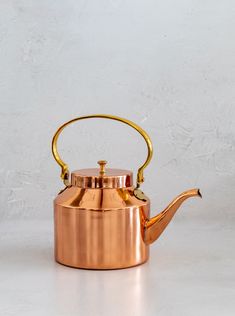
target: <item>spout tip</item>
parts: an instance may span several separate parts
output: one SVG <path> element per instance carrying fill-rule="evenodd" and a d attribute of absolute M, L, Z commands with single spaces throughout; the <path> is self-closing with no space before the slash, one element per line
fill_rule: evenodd
<path fill-rule="evenodd" d="M 197 193 L 200 198 L 202 198 L 202 196 L 200 190 L 201 189 L 197 189 Z"/>

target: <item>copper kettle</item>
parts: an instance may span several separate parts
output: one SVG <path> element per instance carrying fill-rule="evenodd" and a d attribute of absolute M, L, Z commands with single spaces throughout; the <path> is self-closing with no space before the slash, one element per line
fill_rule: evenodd
<path fill-rule="evenodd" d="M 153 152 L 151 140 L 146 132 L 136 124 L 126 119 L 112 115 L 94 114 L 75 118 L 62 125 L 55 134 L 52 141 L 52 152 L 55 159 L 62 169 L 61 177 L 64 182 L 65 187 L 54 200 L 55 249 L 55 260 L 60 263 L 71 267 L 91 269 L 114 269 L 125 268 L 138 265 L 147 261 L 149 257 L 149 245 L 155 241 L 162 233 L 183 201 L 190 197 L 201 196 L 199 189 L 191 189 L 179 195 L 159 214 L 150 218 L 150 200 L 140 189 L 140 184 L 144 181 L 143 172 L 145 167 L 149 164 Z M 115 120 L 129 125 L 141 134 L 146 142 L 148 151 L 147 159 L 138 170 L 136 185 L 134 187 L 132 171 L 126 170 L 106 168 L 106 161 L 102 160 L 98 161 L 99 168 L 82 169 L 72 172 L 71 177 L 67 166 L 60 157 L 57 150 L 57 141 L 60 134 L 66 126 L 77 121 L 91 118 L 102 118 Z"/>

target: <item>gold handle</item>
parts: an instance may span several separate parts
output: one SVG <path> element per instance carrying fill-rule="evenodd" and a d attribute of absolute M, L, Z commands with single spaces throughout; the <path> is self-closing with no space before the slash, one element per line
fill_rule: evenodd
<path fill-rule="evenodd" d="M 96 118 L 101 118 L 110 119 L 122 122 L 130 126 L 140 133 L 145 140 L 147 145 L 148 153 L 147 157 L 145 161 L 142 166 L 138 169 L 137 178 L 137 188 L 139 187 L 140 183 L 144 182 L 143 172 L 145 168 L 149 163 L 152 157 L 153 152 L 152 143 L 149 136 L 148 135 L 142 128 L 133 122 L 123 118 L 117 116 L 102 114 L 93 114 L 95 115 L 90 115 L 78 117 L 71 120 L 65 123 L 61 126 L 59 128 L 56 132 L 53 138 L 52 143 L 52 152 L 54 157 L 56 161 L 60 166 L 62 170 L 61 173 L 61 177 L 64 182 L 65 186 L 69 185 L 69 170 L 67 165 L 60 157 L 57 148 L 57 141 L 60 134 L 65 127 L 70 124 L 83 119 Z"/>

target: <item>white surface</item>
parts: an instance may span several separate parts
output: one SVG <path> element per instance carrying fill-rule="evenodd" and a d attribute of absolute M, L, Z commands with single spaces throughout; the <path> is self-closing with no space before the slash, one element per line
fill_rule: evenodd
<path fill-rule="evenodd" d="M 1 154 L 0 175 L 0 249 L 0 306 L 1 316 L 16 315 L 69 315 L 111 315 L 141 315 L 193 315 L 234 315 L 234 254 L 235 116 L 235 40 L 235 4 L 232 0 L 123 1 L 44 0 L 40 1 L 25 0 L 19 1 L 0 1 L 0 150 Z M 52 159 L 50 148 L 51 139 L 57 127 L 65 121 L 80 115 L 103 112 L 124 116 L 141 125 L 153 139 L 155 155 L 145 174 L 144 192 L 151 198 L 152 214 L 164 208 L 173 197 L 189 188 L 200 187 L 204 200 L 191 199 L 176 216 L 171 227 L 153 248 L 151 262 L 135 269 L 107 272 L 73 270 L 54 264 L 52 256 L 52 200 L 62 187 L 59 168 Z M 62 156 L 72 169 L 94 167 L 99 159 L 107 159 L 110 167 L 125 168 L 136 171 L 146 154 L 144 143 L 133 130 L 116 122 L 95 120 L 80 123 L 66 130 L 59 143 Z"/>
<path fill-rule="evenodd" d="M 0 251 L 1 255 L 0 268 L 0 316 L 16 316 L 73 316 L 78 315 L 95 316 L 127 316 L 131 315 L 136 316 L 179 316 L 183 315 L 192 316 L 233 316 L 235 311 L 235 290 L 234 286 L 235 278 L 234 270 L 235 262 L 235 253 L 230 251 L 235 237 L 234 229 L 225 226 L 221 223 L 207 224 L 200 222 L 194 223 L 186 221 L 182 223 L 172 223 L 169 227 L 167 233 L 163 235 L 151 249 L 151 258 L 149 262 L 141 266 L 129 269 L 108 271 L 94 271 L 74 269 L 63 266 L 54 262 L 53 257 L 52 237 L 53 231 L 52 222 L 44 221 L 7 222 L 2 224 L 0 230 L 1 236 Z"/>

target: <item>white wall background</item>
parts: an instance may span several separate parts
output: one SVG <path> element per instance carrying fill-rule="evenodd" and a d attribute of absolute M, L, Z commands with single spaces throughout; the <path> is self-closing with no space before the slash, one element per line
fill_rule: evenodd
<path fill-rule="evenodd" d="M 190 200 L 175 221 L 188 219 L 221 222 L 222 218 L 229 226 L 234 219 L 235 191 L 235 101 L 235 8 L 234 1 L 159 0 L 135 1 L 114 0 L 89 1 L 71 0 L 49 1 L 10 0 L 0 2 L 0 142 L 1 155 L 0 174 L 0 219 L 41 218 L 52 218 L 52 200 L 62 185 L 59 177 L 60 169 L 53 160 L 50 149 L 51 138 L 59 125 L 76 116 L 95 113 L 108 113 L 125 117 L 138 123 L 151 135 L 155 150 L 155 156 L 145 175 L 144 191 L 152 200 L 153 212 L 162 208 L 176 195 L 182 191 L 194 187 L 200 187 L 203 195 L 203 200 Z M 78 123 L 65 131 L 60 143 L 61 152 L 72 169 L 96 166 L 96 160 L 106 159 L 112 167 L 132 169 L 136 172 L 137 168 L 145 158 L 145 144 L 137 134 L 128 127 L 112 121 L 91 120 Z"/>

